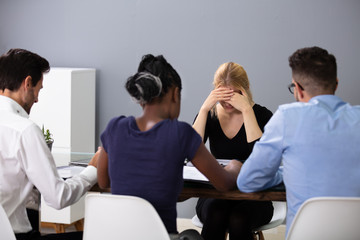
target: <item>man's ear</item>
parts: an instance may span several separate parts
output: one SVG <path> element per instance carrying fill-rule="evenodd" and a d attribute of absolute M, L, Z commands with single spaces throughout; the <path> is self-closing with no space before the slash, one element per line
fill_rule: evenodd
<path fill-rule="evenodd" d="M 295 83 L 295 85 L 298 95 L 298 96 L 300 100 L 303 99 L 304 99 L 304 91 L 299 85 L 296 81 Z"/>
<path fill-rule="evenodd" d="M 339 80 L 340 79 L 336 78 L 336 86 L 334 92 L 336 91 L 338 87 Z"/>
<path fill-rule="evenodd" d="M 33 87 L 32 81 L 32 77 L 31 76 L 27 76 L 24 80 L 23 83 L 24 85 L 23 86 L 25 89 L 26 90 L 32 87 Z"/>

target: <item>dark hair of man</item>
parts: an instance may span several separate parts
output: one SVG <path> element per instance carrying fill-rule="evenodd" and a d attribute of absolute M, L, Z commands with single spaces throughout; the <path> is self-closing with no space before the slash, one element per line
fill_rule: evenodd
<path fill-rule="evenodd" d="M 166 60 L 162 55 L 156 56 L 156 57 L 150 54 L 143 56 L 138 68 L 138 72 L 134 75 L 128 78 L 125 86 L 130 95 L 134 98 L 141 104 L 149 103 L 156 97 L 160 98 L 169 91 L 170 87 L 178 87 L 181 92 L 182 87 L 181 78 L 175 70 Z"/>
<path fill-rule="evenodd" d="M 22 49 L 11 49 L 0 57 L 0 90 L 9 89 L 7 90 L 15 91 L 19 89 L 23 81 L 27 76 L 31 76 L 32 80 L 32 86 L 35 86 L 41 78 L 44 73 L 48 72 L 50 68 L 49 63 L 47 60 L 32 52 Z"/>
<path fill-rule="evenodd" d="M 333 94 L 335 92 L 337 83 L 337 66 L 335 57 L 326 50 L 315 46 L 316 47 L 305 48 L 299 49 L 289 57 L 289 64 L 292 70 L 292 74 L 295 81 L 297 81 L 309 94 L 314 96 L 320 94 L 329 93 Z"/>

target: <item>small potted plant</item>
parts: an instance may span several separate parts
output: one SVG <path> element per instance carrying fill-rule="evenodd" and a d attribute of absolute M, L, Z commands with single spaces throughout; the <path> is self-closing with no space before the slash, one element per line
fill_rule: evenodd
<path fill-rule="evenodd" d="M 42 126 L 42 130 L 46 143 L 48 146 L 51 152 L 52 148 L 52 146 L 54 141 L 52 137 L 52 134 L 51 134 L 49 129 L 47 129 L 45 130 L 44 126 Z"/>

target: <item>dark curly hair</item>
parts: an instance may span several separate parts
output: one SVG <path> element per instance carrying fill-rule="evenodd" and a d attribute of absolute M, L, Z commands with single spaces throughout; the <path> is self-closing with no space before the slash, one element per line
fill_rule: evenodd
<path fill-rule="evenodd" d="M 156 57 L 150 54 L 143 56 L 138 68 L 138 72 L 134 75 L 129 77 L 126 82 L 125 86 L 129 94 L 134 98 L 141 104 L 149 103 L 156 97 L 161 97 L 168 92 L 169 89 L 174 86 L 179 88 L 181 90 L 182 86 L 180 77 L 173 67 L 170 65 L 162 55 L 156 56 Z"/>

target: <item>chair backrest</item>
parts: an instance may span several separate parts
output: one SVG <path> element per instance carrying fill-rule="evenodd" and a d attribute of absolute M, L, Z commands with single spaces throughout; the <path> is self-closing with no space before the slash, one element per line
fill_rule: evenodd
<path fill-rule="evenodd" d="M 293 220 L 287 235 L 287 240 L 311 240 L 315 239 L 338 240 L 351 240 L 360 239 L 360 198 L 350 197 L 319 197 L 315 198 L 312 198 L 308 200 L 301 206 Z"/>
<path fill-rule="evenodd" d="M 8 218 L 6 213 L 3 208 L 1 204 L 0 205 L 0 239 L 12 240 L 16 240 L 15 235 Z"/>
<path fill-rule="evenodd" d="M 85 208 L 84 231 L 83 240 L 92 240 L 105 239 L 109 240 L 114 239 L 130 239 L 135 240 L 152 239 L 157 240 L 170 239 L 169 235 L 160 217 L 152 205 L 147 201 L 138 197 L 107 194 L 88 194 L 85 199 Z"/>

